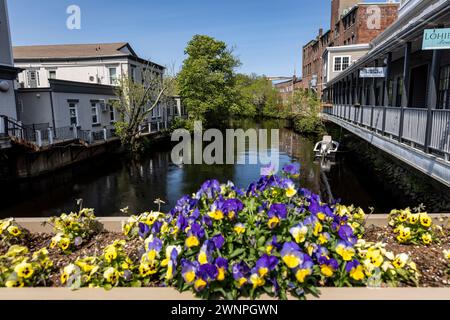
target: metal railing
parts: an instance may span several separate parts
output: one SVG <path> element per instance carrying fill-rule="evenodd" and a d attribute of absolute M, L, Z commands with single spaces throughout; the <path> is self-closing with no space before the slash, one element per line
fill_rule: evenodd
<path fill-rule="evenodd" d="M 450 110 L 429 110 L 425 108 L 408 108 L 373 106 L 363 106 L 343 105 L 340 104 L 331 106 L 324 107 L 322 112 L 366 128 L 379 134 L 413 146 L 427 152 L 435 153 L 438 155 L 443 155 L 446 160 L 450 160 Z"/>
<path fill-rule="evenodd" d="M 11 137 L 16 137 L 28 142 L 31 142 L 39 146 L 48 145 L 73 140 L 80 140 L 89 144 L 99 141 L 105 141 L 114 137 L 116 137 L 116 131 L 113 126 L 105 127 L 97 131 L 85 130 L 79 127 L 74 126 L 69 126 L 53 128 L 47 123 L 28 125 L 22 125 L 21 122 L 3 115 L 0 115 L 0 136 Z M 177 117 L 172 117 L 167 121 L 163 121 L 160 119 L 154 119 L 140 126 L 140 133 L 156 133 L 169 128 L 171 124 Z"/>

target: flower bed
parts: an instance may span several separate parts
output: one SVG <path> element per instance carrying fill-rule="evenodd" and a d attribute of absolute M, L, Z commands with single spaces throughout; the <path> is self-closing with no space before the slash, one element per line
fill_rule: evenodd
<path fill-rule="evenodd" d="M 20 254 L 4 259 L 0 286 L 10 286 L 14 280 L 16 286 L 44 285 L 36 279 L 45 279 L 46 286 L 67 286 L 73 289 L 85 287 L 173 287 L 182 292 L 191 291 L 199 297 L 207 299 L 223 297 L 229 299 L 244 297 L 254 298 L 269 296 L 284 299 L 289 296 L 303 298 L 308 294 L 319 296 L 322 287 L 373 287 L 431 285 L 436 286 L 439 281 L 427 282 L 429 278 L 419 276 L 426 271 L 422 260 L 418 268 L 415 254 L 405 243 L 393 248 L 391 243 L 376 243 L 381 239 L 367 230 L 366 216 L 361 209 L 342 205 L 321 203 L 319 197 L 304 189 L 298 189 L 294 183 L 298 176 L 298 167 L 288 165 L 285 169 L 285 178 L 269 174 L 249 186 L 248 190 L 240 190 L 231 183 L 222 186 L 215 180 L 205 182 L 196 194 L 183 197 L 169 214 L 150 212 L 131 217 L 123 227 L 123 233 L 99 232 L 96 225 L 84 222 L 83 233 L 78 230 L 82 213 L 74 214 L 72 219 L 57 220 L 73 226 L 62 232 L 60 227 L 56 235 L 32 234 L 26 239 L 17 239 L 18 245 L 26 245 L 33 253 L 53 243 L 43 260 L 52 262 L 50 276 L 37 269 L 34 276 L 25 281 L 18 273 L 17 265 L 29 262 L 30 256 Z M 426 248 L 437 245 L 448 248 L 448 230 L 443 229 Z M 0 252 L 4 257 L 11 248 L 11 242 L 1 241 Z M 448 278 L 443 262 L 441 285 L 445 286 Z M 63 238 L 70 239 L 69 245 L 58 246 L 54 242 Z"/>

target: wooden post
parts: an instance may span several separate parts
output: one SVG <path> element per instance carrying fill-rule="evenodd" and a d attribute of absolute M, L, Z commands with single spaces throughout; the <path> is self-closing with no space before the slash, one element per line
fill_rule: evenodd
<path fill-rule="evenodd" d="M 430 151 L 431 136 L 432 130 L 432 110 L 437 108 L 437 99 L 439 80 L 439 69 L 442 50 L 433 50 L 432 62 L 430 70 L 428 87 L 427 108 L 428 106 L 427 115 L 426 127 L 425 144 L 425 152 L 429 153 Z"/>
<path fill-rule="evenodd" d="M 403 84 L 402 101 L 400 114 L 400 118 L 399 133 L 398 135 L 400 143 L 402 140 L 403 129 L 404 115 L 404 111 L 408 106 L 409 102 L 410 74 L 410 64 L 411 46 L 411 42 L 406 42 L 404 49 L 404 54 L 403 77 Z"/>

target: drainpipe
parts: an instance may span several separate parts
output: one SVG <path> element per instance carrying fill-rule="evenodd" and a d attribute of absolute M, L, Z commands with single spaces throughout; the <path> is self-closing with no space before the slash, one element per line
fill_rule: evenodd
<path fill-rule="evenodd" d="M 56 137 L 56 129 L 55 116 L 54 111 L 53 94 L 53 90 L 54 89 L 50 88 L 50 93 L 49 91 L 51 107 L 52 117 L 53 133 Z"/>

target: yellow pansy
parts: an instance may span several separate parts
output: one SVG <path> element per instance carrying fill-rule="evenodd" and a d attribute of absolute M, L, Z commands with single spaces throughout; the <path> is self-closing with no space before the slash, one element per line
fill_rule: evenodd
<path fill-rule="evenodd" d="M 348 247 L 343 244 L 338 244 L 336 248 L 336 252 L 342 257 L 344 261 L 350 261 L 352 260 L 355 253 L 354 249 L 352 247 Z"/>
<path fill-rule="evenodd" d="M 201 265 L 209 263 L 208 262 L 208 257 L 206 252 L 202 251 L 201 251 L 198 256 L 198 261 Z"/>
<path fill-rule="evenodd" d="M 356 266 L 358 267 L 353 268 L 350 272 L 350 276 L 355 280 L 359 281 L 363 280 L 365 276 L 364 273 L 363 267 L 360 265 Z"/>
<path fill-rule="evenodd" d="M 208 215 L 209 216 L 213 219 L 216 220 L 222 220 L 224 217 L 224 213 L 220 210 L 216 210 L 209 212 Z"/>
<path fill-rule="evenodd" d="M 195 280 L 196 276 L 194 271 L 189 271 L 184 274 L 184 279 L 187 284 L 190 284 Z"/>
<path fill-rule="evenodd" d="M 322 221 L 325 220 L 326 216 L 323 212 L 319 212 L 317 215 L 317 218 Z"/>
<path fill-rule="evenodd" d="M 424 244 L 430 244 L 432 242 L 432 238 L 431 234 L 427 233 L 424 233 L 421 238 Z"/>
<path fill-rule="evenodd" d="M 268 226 L 271 230 L 272 229 L 279 225 L 280 221 L 280 219 L 276 216 L 274 216 L 268 220 Z"/>
<path fill-rule="evenodd" d="M 410 224 L 416 224 L 419 220 L 419 215 L 418 213 L 416 214 L 410 214 L 408 219 Z"/>
<path fill-rule="evenodd" d="M 103 276 L 108 282 L 112 284 L 116 284 L 119 280 L 120 275 L 118 271 L 114 268 L 113 267 L 109 267 L 103 274 Z"/>
<path fill-rule="evenodd" d="M 25 279 L 29 278 L 33 275 L 34 271 L 32 264 L 24 262 L 21 263 L 15 266 L 14 270 L 20 278 L 25 278 Z"/>
<path fill-rule="evenodd" d="M 295 276 L 298 282 L 303 283 L 306 277 L 311 274 L 311 270 L 309 269 L 299 269 L 295 274 Z"/>
<path fill-rule="evenodd" d="M 259 287 L 264 286 L 265 282 L 264 278 L 259 276 L 258 274 L 252 274 L 250 277 L 250 282 L 253 286 L 254 289 Z"/>
<path fill-rule="evenodd" d="M 241 223 L 239 223 L 235 225 L 233 229 L 237 234 L 243 234 L 246 230 L 245 226 Z"/>
<path fill-rule="evenodd" d="M 66 250 L 69 248 L 70 244 L 70 239 L 66 238 L 61 238 L 59 242 L 59 245 L 61 249 L 65 251 Z"/>
<path fill-rule="evenodd" d="M 380 267 L 384 260 L 380 250 L 372 248 L 369 248 L 366 254 L 366 260 L 367 258 L 370 262 L 372 264 L 376 267 Z"/>
<path fill-rule="evenodd" d="M 431 218 L 427 213 L 420 213 L 420 223 L 425 227 L 430 227 L 432 223 L 432 219 Z"/>
<path fill-rule="evenodd" d="M 197 237 L 193 235 L 192 235 L 187 238 L 186 239 L 185 244 L 188 248 L 197 247 L 199 244 L 200 243 Z"/>
<path fill-rule="evenodd" d="M 194 284 L 194 288 L 198 291 L 200 291 L 204 289 L 206 287 L 207 283 L 207 282 L 200 278 L 196 280 Z"/>
<path fill-rule="evenodd" d="M 324 264 L 320 266 L 321 270 L 321 273 L 327 277 L 331 277 L 333 275 L 334 271 L 334 270 L 331 266 Z"/>
<path fill-rule="evenodd" d="M 21 280 L 9 280 L 5 282 L 5 286 L 8 288 L 19 288 L 24 286 L 24 282 Z"/>
<path fill-rule="evenodd" d="M 157 271 L 156 267 L 153 265 L 149 265 L 148 263 L 144 262 L 142 262 L 139 267 L 139 271 L 140 275 L 145 277 L 151 275 L 155 274 Z"/>
<path fill-rule="evenodd" d="M 63 272 L 61 275 L 60 280 L 61 280 L 61 284 L 65 284 L 70 276 L 76 269 L 76 268 L 74 264 L 67 265 L 69 266 L 64 267 Z"/>
<path fill-rule="evenodd" d="M 316 225 L 315 223 L 313 233 L 316 237 L 318 236 L 321 231 L 322 233 L 323 228 L 322 224 L 318 222 L 316 222 Z"/>
<path fill-rule="evenodd" d="M 403 268 L 406 264 L 409 258 L 409 257 L 407 254 L 403 253 L 398 255 L 397 255 L 392 263 L 393 266 L 398 269 L 399 268 Z"/>
<path fill-rule="evenodd" d="M 297 194 L 297 191 L 294 186 L 291 186 L 286 189 L 286 196 L 289 198 L 291 198 Z"/>
<path fill-rule="evenodd" d="M 21 230 L 18 227 L 14 226 L 9 226 L 7 229 L 8 233 L 16 237 L 20 235 L 21 234 Z"/>
<path fill-rule="evenodd" d="M 218 268 L 218 272 L 217 279 L 219 281 L 223 281 L 225 278 L 225 269 L 223 268 Z"/>
<path fill-rule="evenodd" d="M 105 248 L 104 253 L 105 260 L 109 263 L 110 263 L 117 258 L 117 250 L 114 245 L 110 245 Z"/>

